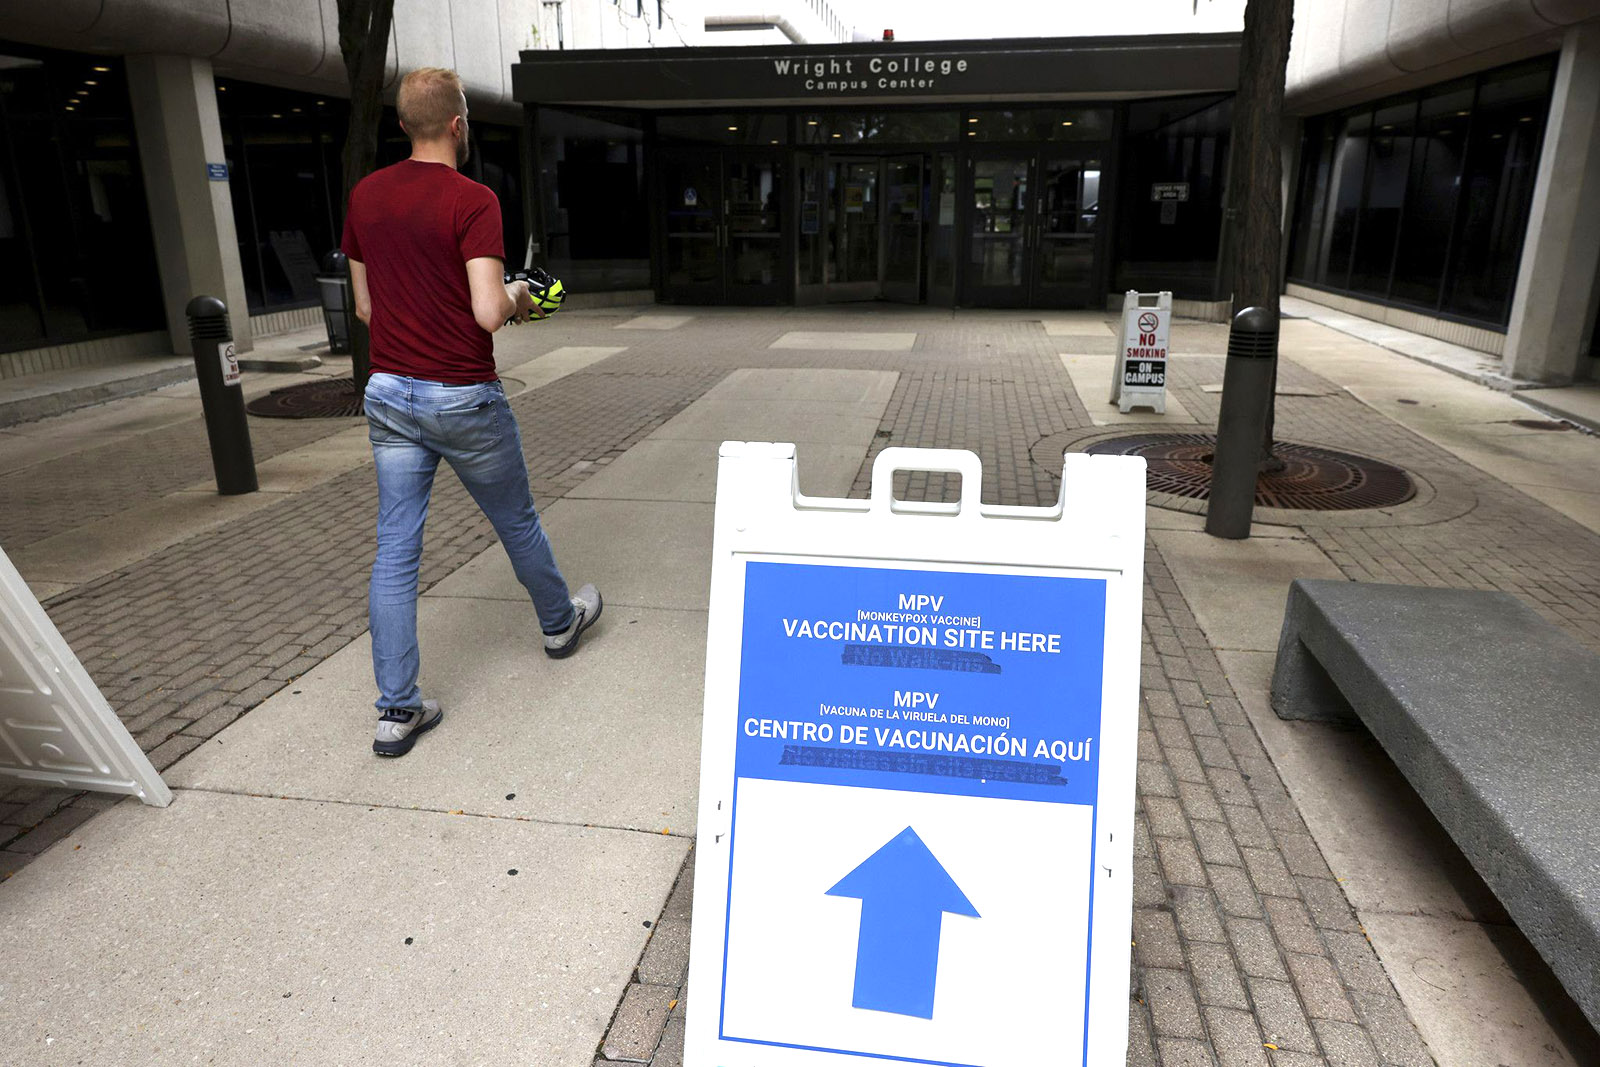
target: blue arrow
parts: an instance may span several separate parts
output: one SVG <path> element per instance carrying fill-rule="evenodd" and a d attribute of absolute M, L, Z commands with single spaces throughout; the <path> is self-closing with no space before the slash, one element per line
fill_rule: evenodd
<path fill-rule="evenodd" d="M 943 912 L 978 918 L 978 912 L 916 833 L 909 825 L 830 889 L 826 895 L 855 898 L 862 901 L 853 1000 L 853 1007 L 932 1019 Z"/>

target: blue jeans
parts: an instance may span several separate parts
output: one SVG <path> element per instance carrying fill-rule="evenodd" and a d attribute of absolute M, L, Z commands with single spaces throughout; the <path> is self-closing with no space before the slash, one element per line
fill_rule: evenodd
<path fill-rule="evenodd" d="M 423 531 L 439 459 L 446 460 L 493 525 L 518 578 L 529 593 L 544 632 L 559 632 L 571 626 L 574 616 L 568 587 L 556 564 L 532 500 L 518 426 L 499 382 L 458 387 L 383 373 L 371 374 L 365 393 L 365 407 L 376 467 L 379 495 L 376 554 L 369 590 L 369 613 L 378 709 L 415 708 L 420 704 L 417 602 Z"/>

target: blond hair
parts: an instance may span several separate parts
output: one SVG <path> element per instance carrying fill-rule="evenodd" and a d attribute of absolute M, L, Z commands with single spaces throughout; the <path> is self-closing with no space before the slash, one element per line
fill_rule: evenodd
<path fill-rule="evenodd" d="M 396 107 L 401 124 L 412 141 L 432 141 L 445 135 L 453 118 L 466 115 L 463 83 L 455 71 L 443 68 L 431 67 L 416 69 L 405 75 L 399 87 Z"/>

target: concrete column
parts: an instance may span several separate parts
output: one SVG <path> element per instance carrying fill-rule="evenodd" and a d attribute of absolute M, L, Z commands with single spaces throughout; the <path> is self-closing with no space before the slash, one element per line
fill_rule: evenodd
<path fill-rule="evenodd" d="M 212 179 L 207 164 L 226 164 L 210 59 L 173 55 L 131 55 L 127 57 L 129 89 L 167 319 L 175 352 L 190 352 L 185 306 L 195 294 L 219 296 L 227 305 L 238 352 L 252 349 L 245 292 L 228 181 Z"/>
<path fill-rule="evenodd" d="M 1518 276 L 1503 361 L 1505 372 L 1514 377 L 1555 384 L 1569 383 L 1586 372 L 1585 341 L 1593 327 L 1600 233 L 1600 128 L 1595 117 L 1600 111 L 1600 22 L 1592 21 L 1568 30 L 1563 41 Z"/>

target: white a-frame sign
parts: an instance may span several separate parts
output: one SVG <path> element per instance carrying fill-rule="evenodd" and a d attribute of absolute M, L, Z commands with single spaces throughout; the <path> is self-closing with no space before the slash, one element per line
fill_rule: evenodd
<path fill-rule="evenodd" d="M 942 1067 L 1024 1067 L 1122 1064 L 1126 1052 L 1144 516 L 1143 459 L 1067 454 L 1060 501 L 1049 509 L 981 505 L 981 462 L 972 452 L 888 448 L 875 461 L 870 500 L 810 499 L 799 494 L 793 444 L 724 443 L 717 483 L 686 1067 L 801 1067 L 926 1064 Z M 893 500 L 896 471 L 958 473 L 960 502 L 936 505 Z"/>
<path fill-rule="evenodd" d="M 50 620 L 5 553 L 0 550 L 0 778 L 10 777 L 36 784 L 134 795 L 149 805 L 167 806 L 171 793 Z"/>

